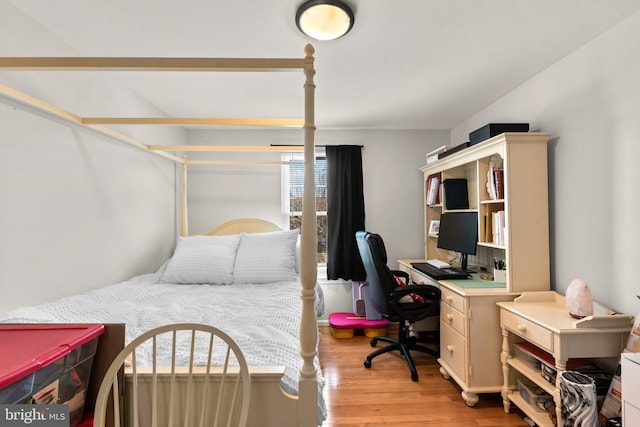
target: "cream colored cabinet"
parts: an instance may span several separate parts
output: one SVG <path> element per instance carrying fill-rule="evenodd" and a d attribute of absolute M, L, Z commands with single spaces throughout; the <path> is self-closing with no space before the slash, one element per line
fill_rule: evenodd
<path fill-rule="evenodd" d="M 494 289 L 464 289 L 446 281 L 441 281 L 440 340 L 440 357 L 437 362 L 441 365 L 440 371 L 444 378 L 452 377 L 462 389 L 462 396 L 468 406 L 473 406 L 479 401 L 479 393 L 500 392 L 502 373 L 500 363 L 496 355 L 500 353 L 501 345 L 499 331 L 499 317 L 496 307 L 496 302 L 512 300 L 515 295 Z"/>
<path fill-rule="evenodd" d="M 550 289 L 547 162 L 548 135 L 536 133 L 504 133 L 420 168 L 424 177 L 424 260 L 399 260 L 399 268 L 409 273 L 414 283 L 435 283 L 441 288 L 440 343 L 441 354 L 438 360 L 443 377 L 455 380 L 462 390 L 462 396 L 470 407 L 478 401 L 478 394 L 502 391 L 503 376 L 500 358 L 502 339 L 500 330 L 498 302 L 511 301 L 523 291 L 539 290 L 546 291 Z M 435 281 L 412 267 L 412 263 L 430 259 L 453 260 L 457 255 L 437 247 L 438 240 L 437 227 L 432 227 L 432 221 L 439 220 L 447 205 L 441 186 L 446 179 L 466 179 L 469 205 L 467 210 L 478 214 L 478 242 L 476 255 L 468 258 L 469 266 L 492 273 L 494 259 L 505 260 L 507 268 L 506 283 L 498 288 L 496 283 L 474 277 L 474 284 L 463 281 Z M 502 240 L 495 241 L 491 228 L 493 215 L 503 211 Z M 502 189 L 501 194 L 491 193 L 491 169 L 501 169 Z M 439 190 L 434 197 L 433 189 Z M 433 178 L 437 180 L 435 188 Z"/>
<path fill-rule="evenodd" d="M 411 263 L 419 260 L 399 260 L 399 269 L 408 272 L 415 283 L 437 284 L 441 292 L 440 317 L 440 371 L 444 378 L 453 379 L 462 389 L 461 394 L 467 405 L 474 406 L 479 400 L 479 393 L 499 393 L 503 387 L 502 371 L 499 357 L 501 349 L 501 338 L 499 326 L 499 315 L 496 303 L 502 301 L 509 301 L 518 295 L 501 288 L 463 288 L 453 283 L 459 281 L 434 281 L 427 276 L 411 267 Z"/>
<path fill-rule="evenodd" d="M 424 183 L 425 259 L 441 259 L 449 262 L 457 255 L 437 247 L 438 237 L 433 221 L 438 221 L 445 210 L 446 200 L 441 184 L 448 179 L 466 179 L 469 204 L 468 210 L 478 214 L 478 242 L 476 256 L 469 256 L 469 266 L 484 267 L 492 274 L 494 258 L 506 262 L 507 269 L 506 290 L 515 292 L 550 289 L 547 157 L 548 135 L 536 133 L 504 133 L 423 167 Z M 490 191 L 491 185 L 490 172 L 501 168 L 502 192 L 497 195 Z M 498 212 L 503 219 L 503 227 L 499 227 L 493 219 Z M 433 178 L 437 179 L 438 195 L 433 196 Z M 493 230 L 498 228 L 502 239 L 495 238 Z"/>
<path fill-rule="evenodd" d="M 560 388 L 560 373 L 566 369 L 568 360 L 572 358 L 617 358 L 624 347 L 631 327 L 632 316 L 621 314 L 611 314 L 602 306 L 594 303 L 594 315 L 579 320 L 571 317 L 566 307 L 565 298 L 553 291 L 545 292 L 525 292 L 512 302 L 499 302 L 500 312 L 500 324 L 503 336 L 501 358 L 503 374 L 502 394 L 505 412 L 509 412 L 511 403 L 515 404 L 539 426 L 550 427 L 555 424 L 547 412 L 525 400 L 516 383 L 518 378 L 525 378 L 539 387 L 552 396 L 555 403 L 557 425 L 562 427 Z M 540 368 L 531 365 L 525 355 L 518 356 L 515 350 L 515 342 L 528 342 L 551 355 L 555 364 L 556 373 L 555 384 L 544 378 Z"/>

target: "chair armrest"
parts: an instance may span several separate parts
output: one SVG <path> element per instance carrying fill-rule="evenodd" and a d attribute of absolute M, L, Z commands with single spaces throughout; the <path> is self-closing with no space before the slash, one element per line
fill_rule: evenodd
<path fill-rule="evenodd" d="M 426 300 L 435 300 L 439 301 L 441 293 L 439 289 L 433 285 L 413 284 L 414 285 L 401 286 L 397 286 L 394 290 L 392 294 L 392 299 L 394 300 L 399 299 L 403 296 L 411 294 L 416 294 L 421 296 Z"/>
<path fill-rule="evenodd" d="M 405 282 L 408 286 L 410 283 L 410 278 L 409 274 L 404 271 L 398 270 L 391 270 L 391 273 L 395 276 L 404 279 Z"/>
<path fill-rule="evenodd" d="M 440 307 L 440 298 L 441 294 L 440 289 L 432 285 L 408 285 L 406 286 L 399 286 L 395 288 L 391 295 L 389 303 L 392 310 L 403 315 L 406 320 L 413 321 L 421 320 L 427 317 L 439 315 Z M 406 295 L 415 294 L 421 296 L 425 302 L 417 302 L 403 303 L 399 300 Z"/>

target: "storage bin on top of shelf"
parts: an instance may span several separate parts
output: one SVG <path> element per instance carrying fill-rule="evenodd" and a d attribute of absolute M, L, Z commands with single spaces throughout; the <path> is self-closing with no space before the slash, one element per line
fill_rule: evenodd
<path fill-rule="evenodd" d="M 0 355 L 3 363 L 0 367 L 0 404 L 26 404 L 59 405 L 64 404 L 69 406 L 69 426 L 74 427 L 82 422 L 85 399 L 99 336 L 104 333 L 104 326 L 100 324 L 9 324 L 0 326 L 0 341 L 4 346 L 0 351 Z"/>

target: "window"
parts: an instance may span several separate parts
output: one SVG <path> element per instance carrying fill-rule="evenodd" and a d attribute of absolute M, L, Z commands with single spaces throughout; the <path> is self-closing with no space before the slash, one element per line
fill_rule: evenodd
<path fill-rule="evenodd" d="M 283 198 L 283 213 L 287 216 L 290 229 L 301 228 L 302 214 L 302 206 L 304 179 L 304 166 L 302 153 L 287 153 L 282 156 L 283 160 L 292 162 L 283 167 Z M 326 196 L 326 159 L 323 149 L 320 153 L 316 148 L 315 174 L 316 196 L 317 236 L 317 261 L 321 264 L 326 264 L 327 254 L 327 219 Z"/>

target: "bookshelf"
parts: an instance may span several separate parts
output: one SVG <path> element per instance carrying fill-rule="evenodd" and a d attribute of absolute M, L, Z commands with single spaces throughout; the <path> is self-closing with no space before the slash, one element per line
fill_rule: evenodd
<path fill-rule="evenodd" d="M 448 179 L 466 179 L 469 204 L 468 210 L 478 213 L 478 242 L 477 255 L 469 257 L 469 265 L 492 272 L 494 259 L 503 260 L 507 267 L 506 279 L 507 291 L 512 292 L 539 290 L 548 290 L 550 286 L 548 205 L 547 154 L 548 135 L 522 132 L 502 134 L 420 168 L 424 176 L 425 259 L 441 259 L 448 262 L 455 258 L 455 254 L 437 247 L 437 234 L 433 233 L 432 220 L 438 222 L 447 205 L 442 183 Z M 437 185 L 434 191 L 434 181 Z"/>
<path fill-rule="evenodd" d="M 412 262 L 421 260 L 398 260 L 399 269 L 408 273 L 414 283 L 428 283 L 440 287 L 441 295 L 439 331 L 441 352 L 438 361 L 442 375 L 455 381 L 462 390 L 461 395 L 467 405 L 474 406 L 479 400 L 479 394 L 501 392 L 504 386 L 503 369 L 500 358 L 503 340 L 500 330 L 500 312 L 497 303 L 511 301 L 525 291 L 546 291 L 550 289 L 547 163 L 547 134 L 523 133 L 502 134 L 421 167 L 424 178 L 424 258 L 450 261 L 457 255 L 437 247 L 438 237 L 431 226 L 432 221 L 438 221 L 449 206 L 441 184 L 448 179 L 466 179 L 468 206 L 465 210 L 478 214 L 478 242 L 476 255 L 468 258 L 469 267 L 484 268 L 492 274 L 494 259 L 505 261 L 507 269 L 504 280 L 495 281 L 479 279 L 435 281 L 412 266 Z M 503 195 L 488 186 L 496 178 L 491 171 L 501 169 Z M 495 216 L 499 216 L 504 225 L 501 238 L 495 237 L 491 225 Z M 432 195 L 434 178 L 439 183 L 437 198 Z"/>

